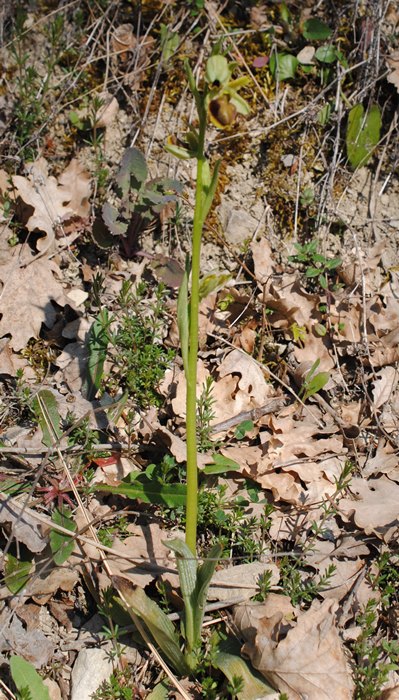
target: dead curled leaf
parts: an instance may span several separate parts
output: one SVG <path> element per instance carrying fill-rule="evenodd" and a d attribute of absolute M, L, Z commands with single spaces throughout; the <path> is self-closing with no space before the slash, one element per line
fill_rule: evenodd
<path fill-rule="evenodd" d="M 387 59 L 387 63 L 391 71 L 387 77 L 387 81 L 394 85 L 399 93 L 399 50 L 391 54 Z"/>
<path fill-rule="evenodd" d="M 259 589 L 259 577 L 266 572 L 271 572 L 271 577 L 270 584 L 274 585 L 278 583 L 280 576 L 279 570 L 276 564 L 272 562 L 252 562 L 247 564 L 243 564 L 236 566 L 218 570 L 212 578 L 211 584 L 208 593 L 208 600 L 228 601 L 235 602 L 239 600 L 248 599 L 256 595 Z"/>
<path fill-rule="evenodd" d="M 127 56 L 127 52 L 133 51 L 137 45 L 137 39 L 134 34 L 134 28 L 132 24 L 122 24 L 115 29 L 111 40 L 112 50 L 120 55 L 122 61 L 126 60 Z"/>
<path fill-rule="evenodd" d="M 11 333 L 10 346 L 16 351 L 23 349 L 31 337 L 38 337 L 43 323 L 50 329 L 56 320 L 56 311 L 51 303 L 52 299 L 60 305 L 64 304 L 64 293 L 61 285 L 57 278 L 61 278 L 61 273 L 57 265 L 51 261 L 31 256 L 27 259 L 33 263 L 20 268 L 18 262 L 22 246 L 13 247 L 13 256 L 10 256 L 9 261 L 0 266 L 0 281 L 3 285 L 0 296 L 1 304 L 0 337 Z"/>
<path fill-rule="evenodd" d="M 301 700 L 305 697 L 309 700 L 350 700 L 353 696 L 353 684 L 335 621 L 335 612 L 338 606 L 334 601 L 327 600 L 320 603 L 314 600 L 310 609 L 298 615 L 296 624 L 288 622 L 282 611 L 276 611 L 276 605 L 271 609 L 263 608 L 264 604 L 247 604 L 236 608 L 234 620 L 246 640 L 242 652 L 249 657 L 253 665 L 257 669 L 281 692 L 285 692 L 290 700 Z M 262 617 L 262 607 L 265 613 Z"/>
<path fill-rule="evenodd" d="M 47 543 L 47 538 L 42 535 L 40 528 L 35 517 L 30 508 L 26 507 L 22 513 L 22 505 L 15 503 L 14 498 L 9 498 L 4 494 L 0 493 L 0 524 L 6 523 L 11 525 L 11 531 L 14 538 L 19 542 L 25 544 L 30 551 L 36 553 L 42 552 Z"/>
<path fill-rule="evenodd" d="M 0 626 L 1 630 L 0 639 L 0 652 L 7 651 L 22 656 L 37 668 L 40 668 L 47 665 L 54 656 L 55 646 L 53 642 L 39 629 L 33 629 L 29 630 L 25 629 L 21 621 L 15 615 L 11 617 L 9 609 L 5 609 L 0 617 Z"/>
<path fill-rule="evenodd" d="M 119 105 L 117 99 L 113 96 L 108 93 L 103 93 L 99 96 L 103 103 L 96 114 L 96 128 L 105 128 L 111 124 L 114 120 L 119 110 Z"/>
<path fill-rule="evenodd" d="M 346 522 L 353 517 L 357 526 L 363 529 L 366 534 L 373 533 L 386 542 L 390 541 L 397 532 L 399 524 L 399 485 L 384 476 L 381 476 L 377 479 L 371 479 L 353 478 L 350 485 L 350 490 L 353 495 L 353 499 L 349 498 L 341 499 L 339 503 L 339 512 Z"/>
<path fill-rule="evenodd" d="M 77 568 L 64 565 L 52 569 L 49 574 L 44 577 L 38 576 L 32 579 L 27 590 L 29 594 L 37 604 L 44 605 L 50 600 L 59 589 L 65 592 L 71 592 L 79 579 L 80 572 Z"/>
<path fill-rule="evenodd" d="M 77 159 L 73 159 L 58 178 L 58 189 L 64 198 L 64 201 L 68 203 L 68 207 L 73 210 L 73 215 L 83 218 L 88 217 L 90 213 L 90 205 L 89 201 L 92 191 L 91 182 L 92 184 L 92 177 L 82 164 Z"/>
<path fill-rule="evenodd" d="M 34 162 L 26 164 L 27 176 L 16 175 L 12 177 L 12 182 L 20 199 L 25 206 L 23 217 L 28 231 L 39 231 L 47 234 L 47 238 L 38 240 L 37 244 L 38 250 L 47 250 L 53 242 L 55 237 L 55 230 L 58 225 L 69 220 L 74 216 L 87 217 L 89 213 L 89 199 L 91 192 L 91 178 L 79 161 L 74 158 L 58 179 L 48 174 L 49 166 L 45 158 L 40 158 Z"/>

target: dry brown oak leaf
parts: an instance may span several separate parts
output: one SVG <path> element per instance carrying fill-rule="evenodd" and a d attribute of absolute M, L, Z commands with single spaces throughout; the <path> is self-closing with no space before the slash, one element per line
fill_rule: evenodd
<path fill-rule="evenodd" d="M 61 273 L 57 265 L 52 261 L 31 256 L 32 264 L 25 265 L 28 258 L 24 257 L 25 267 L 19 267 L 19 255 L 22 246 L 17 246 L 12 249 L 13 255 L 9 260 L 0 264 L 0 281 L 1 285 L 0 298 L 0 337 L 11 333 L 10 345 L 14 351 L 19 351 L 25 347 L 30 338 L 38 337 L 42 323 L 51 329 L 56 319 L 56 310 L 50 301 L 54 301 L 61 305 L 65 304 L 64 293 L 61 285 L 54 275 L 61 277 Z"/>
<path fill-rule="evenodd" d="M 356 525 L 368 535 L 374 533 L 380 538 L 387 542 L 396 536 L 399 525 L 399 485 L 383 475 L 378 478 L 366 480 L 361 478 L 353 478 L 350 484 L 350 491 L 354 498 L 342 498 L 339 503 L 339 513 L 346 522 L 353 517 Z"/>
<path fill-rule="evenodd" d="M 309 700 L 350 700 L 353 696 L 353 685 L 335 622 L 334 613 L 338 606 L 334 601 L 327 600 L 322 603 L 314 601 L 310 609 L 298 616 L 297 624 L 287 621 L 282 612 L 276 612 L 270 616 L 261 617 L 258 605 L 255 609 L 250 605 L 238 607 L 234 620 L 248 641 L 243 648 L 243 654 L 249 657 L 254 667 L 259 670 L 272 685 L 288 695 L 289 700 L 301 700 L 305 697 Z"/>
<path fill-rule="evenodd" d="M 59 176 L 58 181 L 55 177 L 48 174 L 48 163 L 44 158 L 40 158 L 33 163 L 26 164 L 28 176 L 13 176 L 12 181 L 22 201 L 27 207 L 25 214 L 27 231 L 33 231 L 37 230 L 45 232 L 48 236 L 37 241 L 37 247 L 42 253 L 48 250 L 54 240 L 56 226 L 76 216 L 84 217 L 88 215 L 90 210 L 89 199 L 91 192 L 90 176 L 76 159 L 72 160 L 64 172 Z"/>

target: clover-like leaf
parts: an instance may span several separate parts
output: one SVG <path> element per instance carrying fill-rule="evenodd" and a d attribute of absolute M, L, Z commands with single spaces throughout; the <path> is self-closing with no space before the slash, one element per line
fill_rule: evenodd
<path fill-rule="evenodd" d="M 116 209 L 112 205 L 105 201 L 102 208 L 102 214 L 103 220 L 111 234 L 115 236 L 121 236 L 125 234 L 128 227 L 127 223 L 118 220 L 118 213 Z"/>
<path fill-rule="evenodd" d="M 116 181 L 122 192 L 123 197 L 126 197 L 130 187 L 132 186 L 136 189 L 140 189 L 147 177 L 148 173 L 148 169 L 144 155 L 138 149 L 131 147 L 132 148 L 127 148 L 122 157 L 121 166 L 119 171 L 116 177 Z"/>
<path fill-rule="evenodd" d="M 298 59 L 294 56 L 290 54 L 272 54 L 269 64 L 271 72 L 276 81 L 283 81 L 294 77 L 298 64 Z"/>

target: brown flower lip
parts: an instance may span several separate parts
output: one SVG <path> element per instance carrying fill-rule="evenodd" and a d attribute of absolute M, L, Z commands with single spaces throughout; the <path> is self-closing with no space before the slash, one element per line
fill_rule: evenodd
<path fill-rule="evenodd" d="M 214 120 L 223 126 L 227 126 L 233 123 L 237 115 L 237 111 L 233 104 L 229 101 L 226 95 L 222 95 L 222 96 L 210 101 L 209 108 L 210 113 Z"/>

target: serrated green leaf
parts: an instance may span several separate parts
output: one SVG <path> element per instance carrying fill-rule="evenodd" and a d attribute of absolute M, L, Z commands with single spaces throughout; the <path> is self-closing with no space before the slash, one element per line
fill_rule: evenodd
<path fill-rule="evenodd" d="M 43 680 L 32 665 L 20 656 L 12 656 L 10 659 L 10 669 L 13 681 L 19 693 L 22 693 L 25 688 L 29 689 L 31 697 L 31 700 L 50 700 L 49 695 L 49 690 L 44 684 Z"/>
<path fill-rule="evenodd" d="M 296 57 L 290 54 L 278 54 L 273 53 L 270 58 L 269 66 L 272 74 L 275 80 L 280 82 L 294 77 L 299 63 Z"/>
<path fill-rule="evenodd" d="M 189 343 L 189 314 L 188 287 L 188 283 L 190 271 L 190 263 L 189 258 L 187 255 L 185 265 L 185 269 L 182 281 L 179 289 L 177 307 L 177 321 L 179 333 L 180 346 L 181 350 L 184 370 L 186 378 L 188 375 L 188 365 Z"/>
<path fill-rule="evenodd" d="M 47 389 L 41 389 L 36 395 L 33 401 L 33 409 L 43 434 L 42 442 L 45 446 L 49 447 L 55 444 L 59 440 L 62 435 L 61 424 L 61 418 L 59 413 L 57 401 L 53 393 Z"/>
<path fill-rule="evenodd" d="M 32 561 L 25 559 L 19 559 L 9 552 L 7 555 L 5 566 L 5 573 L 4 580 L 7 587 L 11 593 L 15 594 L 22 590 L 26 585 L 29 579 L 30 573 L 32 566 Z"/>
<path fill-rule="evenodd" d="M 335 269 L 341 265 L 342 263 L 342 259 L 340 258 L 336 258 L 329 260 L 325 265 L 326 269 L 331 270 Z"/>
<path fill-rule="evenodd" d="M 312 278 L 317 276 L 320 275 L 321 270 L 318 268 L 313 267 L 309 267 L 306 269 L 305 276 L 308 278 Z"/>
<path fill-rule="evenodd" d="M 131 187 L 139 191 L 147 178 L 148 170 L 145 158 L 141 151 L 134 147 L 128 147 L 125 151 L 122 157 L 120 169 L 116 177 L 116 181 L 120 188 L 123 197 L 126 197 Z"/>
<path fill-rule="evenodd" d="M 185 506 L 186 502 L 186 486 L 183 484 L 161 484 L 154 481 L 142 482 L 137 480 L 132 483 L 121 482 L 118 486 L 113 486 L 95 483 L 92 490 L 122 495 L 135 500 L 140 500 L 147 503 L 167 505 L 169 507 L 174 507 Z"/>
<path fill-rule="evenodd" d="M 372 105 L 365 116 L 363 105 L 359 104 L 350 110 L 348 121 L 346 136 L 346 146 L 348 159 L 352 167 L 355 168 L 365 165 L 369 160 L 380 138 L 381 124 L 381 114 L 378 105 Z"/>
<path fill-rule="evenodd" d="M 49 540 L 54 562 L 58 565 L 62 565 L 69 557 L 72 553 L 75 545 L 75 540 L 69 536 L 56 530 L 51 530 L 50 533 Z M 56 509 L 51 518 L 54 523 L 73 532 L 76 530 L 76 525 L 72 518 L 72 513 L 66 508 Z"/>
<path fill-rule="evenodd" d="M 304 37 L 308 40 L 325 40 L 329 38 L 332 34 L 332 30 L 325 23 L 320 20 L 316 18 L 310 18 L 304 22 L 302 33 Z"/>
<path fill-rule="evenodd" d="M 337 59 L 336 48 L 332 45 L 324 45 L 326 46 L 319 47 L 315 53 L 315 57 L 319 62 L 329 64 L 334 63 Z"/>
<path fill-rule="evenodd" d="M 102 208 L 102 216 L 103 220 L 109 231 L 113 236 L 122 236 L 126 233 L 128 225 L 124 222 L 118 221 L 118 212 L 115 207 L 105 201 Z"/>
<path fill-rule="evenodd" d="M 225 473 L 231 471 L 240 471 L 240 465 L 235 461 L 220 454 L 212 454 L 213 463 L 205 466 L 203 470 L 204 473 L 209 475 L 212 474 L 218 474 Z"/>

